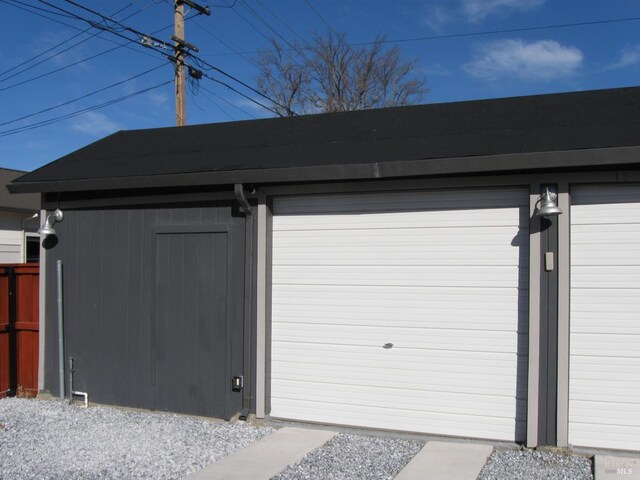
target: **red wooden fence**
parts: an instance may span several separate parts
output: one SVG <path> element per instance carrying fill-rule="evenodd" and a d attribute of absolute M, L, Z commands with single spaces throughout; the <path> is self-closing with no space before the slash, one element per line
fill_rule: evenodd
<path fill-rule="evenodd" d="M 5 264 L 0 266 L 0 398 L 11 396 L 22 393 L 28 395 L 37 393 L 38 389 L 39 316 L 39 264 Z"/>

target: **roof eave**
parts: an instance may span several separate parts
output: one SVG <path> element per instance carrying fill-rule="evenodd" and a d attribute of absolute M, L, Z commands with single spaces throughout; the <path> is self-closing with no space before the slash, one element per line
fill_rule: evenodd
<path fill-rule="evenodd" d="M 314 166 L 206 172 L 68 180 L 40 182 L 12 182 L 7 187 L 11 193 L 40 193 L 147 188 L 179 187 L 209 185 L 225 185 L 239 183 L 279 183 L 329 181 L 452 175 L 483 173 L 499 173 L 551 169 L 640 164 L 640 146 L 604 148 L 562 151 L 515 153 L 495 155 L 414 160 Z"/>

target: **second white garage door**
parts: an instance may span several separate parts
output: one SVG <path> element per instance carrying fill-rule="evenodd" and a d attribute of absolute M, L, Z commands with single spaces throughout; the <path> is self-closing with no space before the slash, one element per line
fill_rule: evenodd
<path fill-rule="evenodd" d="M 274 202 L 273 235 L 271 416 L 277 418 L 438 434 L 521 441 L 525 434 L 526 401 L 528 282 L 528 192 L 524 189 L 507 189 L 282 197 Z"/>
<path fill-rule="evenodd" d="M 640 185 L 593 185 L 576 187 L 571 191 L 571 278 L 569 420 L 569 441 L 571 445 L 615 449 L 640 450 Z"/>

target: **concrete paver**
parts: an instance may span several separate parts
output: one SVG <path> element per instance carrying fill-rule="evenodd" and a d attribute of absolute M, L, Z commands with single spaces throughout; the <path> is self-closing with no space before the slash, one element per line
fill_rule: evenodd
<path fill-rule="evenodd" d="M 444 479 L 451 480 L 475 480 L 486 463 L 493 450 L 491 445 L 453 443 L 430 441 L 407 465 L 395 478 L 395 480 L 440 480 Z"/>
<path fill-rule="evenodd" d="M 640 480 L 640 458 L 634 458 L 604 455 L 594 455 L 594 480 Z"/>
<path fill-rule="evenodd" d="M 185 480 L 267 480 L 279 473 L 290 464 L 297 463 L 309 452 L 323 445 L 337 434 L 335 432 L 300 428 L 286 427 L 276 431 L 246 448 L 236 452 L 186 477 Z"/>

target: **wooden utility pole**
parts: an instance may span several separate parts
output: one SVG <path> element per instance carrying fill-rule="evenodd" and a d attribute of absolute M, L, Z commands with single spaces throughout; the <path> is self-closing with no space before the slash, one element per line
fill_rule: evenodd
<path fill-rule="evenodd" d="M 175 57 L 175 90 L 176 112 L 176 126 L 182 126 L 186 125 L 186 92 L 185 69 L 184 59 L 185 51 L 182 44 L 178 41 L 174 39 Z M 184 39 L 184 3 L 180 0 L 174 0 L 174 38 L 179 39 Z"/>
<path fill-rule="evenodd" d="M 176 118 L 176 126 L 182 126 L 186 125 L 186 101 L 185 58 L 187 54 L 187 50 L 198 52 L 198 48 L 184 39 L 184 4 L 202 14 L 209 16 L 211 13 L 208 6 L 202 6 L 196 3 L 192 0 L 174 0 L 174 35 L 170 36 L 174 43 L 175 54 L 173 59 L 175 66 Z M 189 74 L 196 79 L 200 79 L 203 73 L 189 66 Z"/>

